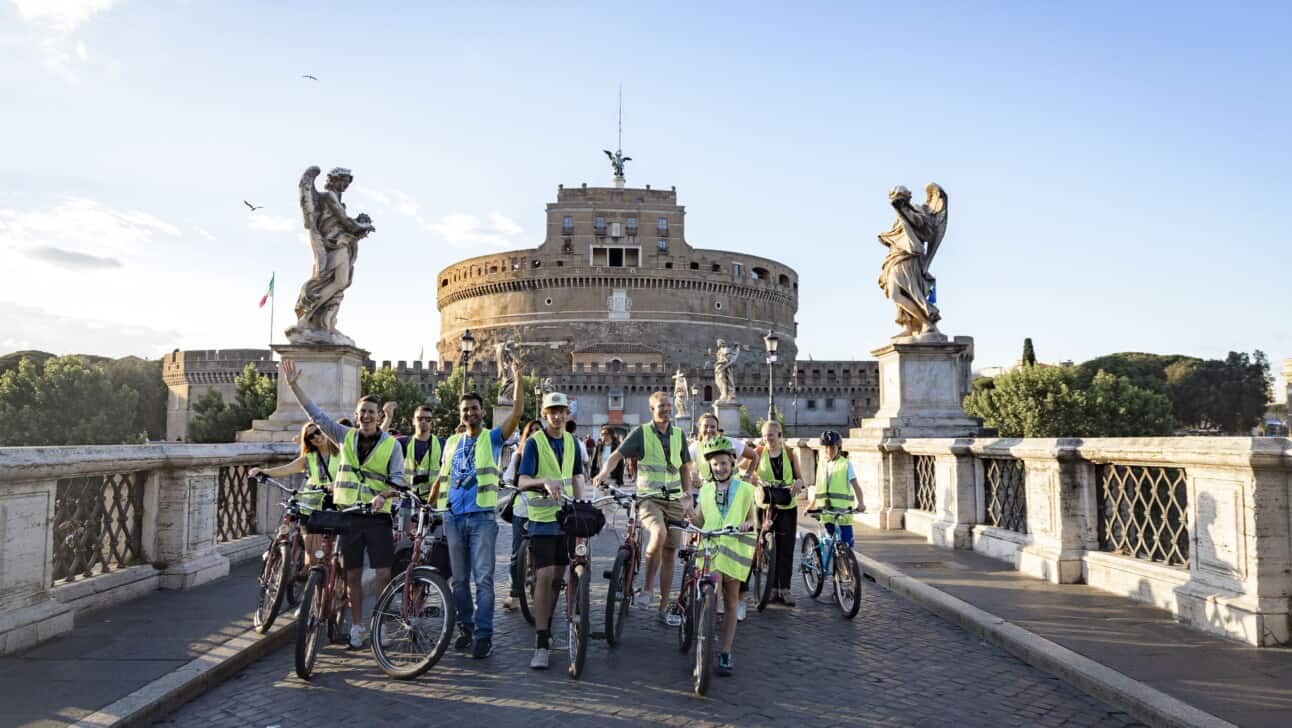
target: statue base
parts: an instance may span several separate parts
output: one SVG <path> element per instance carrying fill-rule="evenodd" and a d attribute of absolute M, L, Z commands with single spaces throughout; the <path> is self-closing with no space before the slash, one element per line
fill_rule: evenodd
<path fill-rule="evenodd" d="M 861 427 L 852 429 L 849 436 L 856 438 L 920 437 L 973 437 L 982 430 L 982 420 L 968 416 L 963 409 L 962 400 L 970 387 L 973 341 L 971 337 L 957 337 L 951 341 L 939 334 L 941 341 L 933 340 L 893 342 L 871 352 L 879 361 L 880 405 L 875 415 L 862 421 Z"/>
<path fill-rule="evenodd" d="M 718 424 L 723 433 L 730 436 L 742 436 L 746 434 L 741 431 L 741 424 L 740 413 L 741 405 L 739 401 L 718 401 L 714 403 L 713 410 L 718 419 Z"/>
<path fill-rule="evenodd" d="M 514 403 L 510 402 L 500 402 L 494 405 L 492 412 L 492 419 L 489 424 L 490 428 L 499 426 L 509 418 L 514 408 Z M 525 423 L 523 421 L 519 426 L 522 429 Z"/>
<path fill-rule="evenodd" d="M 302 387 L 326 413 L 335 418 L 353 417 L 354 407 L 361 393 L 361 374 L 370 352 L 351 346 L 300 344 L 284 344 L 271 347 L 283 359 L 290 359 L 296 363 Z M 277 379 L 277 404 L 275 412 L 267 419 L 253 421 L 251 429 L 238 433 L 239 442 L 289 442 L 299 435 L 300 427 L 309 419 L 282 376 Z"/>

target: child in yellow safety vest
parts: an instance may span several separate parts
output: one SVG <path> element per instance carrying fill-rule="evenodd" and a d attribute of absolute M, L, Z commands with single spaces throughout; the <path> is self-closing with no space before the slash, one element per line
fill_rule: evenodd
<path fill-rule="evenodd" d="M 740 586 L 749 576 L 755 548 L 754 524 L 756 511 L 753 485 L 734 477 L 736 453 L 732 444 L 724 435 L 704 442 L 700 451 L 709 467 L 711 477 L 704 482 L 699 492 L 698 525 L 708 530 L 731 526 L 750 533 L 720 537 L 716 545 L 717 551 L 710 565 L 721 577 L 721 595 L 728 615 L 736 614 Z M 723 624 L 717 674 L 725 676 L 733 673 L 732 649 L 738 620 L 728 617 Z"/>

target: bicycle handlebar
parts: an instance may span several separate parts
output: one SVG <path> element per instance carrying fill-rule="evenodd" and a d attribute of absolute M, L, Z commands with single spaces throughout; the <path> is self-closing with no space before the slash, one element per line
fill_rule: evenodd
<path fill-rule="evenodd" d="M 730 535 L 755 534 L 755 529 L 744 530 L 731 526 L 726 526 L 720 529 L 701 529 L 690 522 L 685 520 L 665 519 L 669 528 L 699 535 L 703 537 L 712 537 Z"/>
<path fill-rule="evenodd" d="M 825 515 L 835 516 L 859 514 L 865 512 L 864 508 L 860 509 L 854 508 L 848 509 L 807 509 L 804 514 L 815 516 L 824 514 Z"/>

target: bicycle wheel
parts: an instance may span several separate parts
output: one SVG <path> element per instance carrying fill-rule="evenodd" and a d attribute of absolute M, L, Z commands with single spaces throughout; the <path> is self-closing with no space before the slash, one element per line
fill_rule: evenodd
<path fill-rule="evenodd" d="M 290 550 L 291 557 L 289 561 L 291 566 L 287 581 L 286 599 L 290 606 L 298 606 L 307 574 L 305 564 L 305 547 L 298 529 L 294 536 Z"/>
<path fill-rule="evenodd" d="M 696 643 L 694 689 L 696 696 L 703 696 L 707 691 L 714 668 L 713 664 L 718 647 L 715 623 L 716 619 L 716 597 L 714 586 L 710 581 L 700 586 L 698 617 L 698 636 Z"/>
<path fill-rule="evenodd" d="M 257 595 L 257 606 L 253 616 L 253 626 L 258 633 L 264 634 L 269 630 L 280 610 L 284 595 L 288 588 L 289 571 L 287 567 L 288 557 L 286 543 L 273 543 L 270 548 Z"/>
<path fill-rule="evenodd" d="M 817 537 L 811 533 L 806 533 L 802 535 L 800 551 L 800 568 L 803 584 L 810 598 L 816 599 L 822 591 L 824 579 L 824 569 L 819 550 Z"/>
<path fill-rule="evenodd" d="M 761 557 L 761 562 L 753 567 L 758 570 L 759 574 L 760 587 L 753 592 L 757 600 L 756 607 L 758 611 L 763 611 L 770 601 L 776 579 L 776 562 L 777 556 L 775 546 L 775 533 L 764 533 L 764 542 Z"/>
<path fill-rule="evenodd" d="M 333 588 L 333 598 L 331 618 L 327 621 L 327 633 L 329 640 L 333 643 L 348 643 L 349 635 L 347 627 L 350 613 L 348 595 L 348 584 L 345 571 L 339 569 Z"/>
<path fill-rule="evenodd" d="M 579 679 L 585 665 L 588 642 L 590 638 L 590 582 L 586 565 L 573 568 L 573 582 L 570 586 L 574 607 L 574 611 L 569 620 L 569 651 L 570 655 L 569 672 L 570 678 Z"/>
<path fill-rule="evenodd" d="M 861 571 L 855 556 L 847 546 L 841 543 L 837 547 L 832 571 L 835 599 L 845 618 L 850 619 L 856 616 L 860 605 Z"/>
<path fill-rule="evenodd" d="M 299 677 L 306 680 L 310 679 L 319 648 L 325 638 L 326 626 L 324 596 L 325 571 L 315 568 L 311 572 L 302 596 L 301 611 L 296 623 L 297 631 L 295 645 L 295 671 Z"/>
<path fill-rule="evenodd" d="M 424 673 L 437 663 L 448 646 L 455 621 L 455 609 L 448 584 L 440 574 L 429 566 L 416 567 L 410 578 L 400 576 L 390 582 L 378 598 L 371 622 L 371 649 L 380 668 L 388 675 L 397 679 L 412 679 Z"/>
<path fill-rule="evenodd" d="M 628 582 L 631 554 L 631 550 L 625 546 L 618 550 L 611 572 L 606 601 L 605 624 L 605 634 L 608 645 L 612 647 L 621 642 L 629 611 L 632 586 Z"/>
<path fill-rule="evenodd" d="M 765 543 L 759 543 L 756 548 L 751 564 L 751 569 L 746 581 L 748 588 L 748 593 L 756 600 L 760 600 L 764 589 L 765 580 L 762 568 L 762 564 L 765 557 Z M 756 605 L 756 608 L 761 610 L 762 607 Z"/>
<path fill-rule="evenodd" d="M 530 626 L 535 624 L 535 618 L 533 612 L 533 606 L 535 598 L 534 593 L 536 579 L 528 541 L 519 550 L 516 571 L 522 580 L 522 587 L 519 591 L 519 605 L 521 613 Z"/>
<path fill-rule="evenodd" d="M 695 635 L 695 598 L 694 587 L 692 583 L 694 568 L 693 563 L 688 560 L 685 564 L 682 575 L 681 585 L 677 598 L 682 621 L 679 627 L 678 637 L 679 651 L 685 653 L 691 648 Z"/>

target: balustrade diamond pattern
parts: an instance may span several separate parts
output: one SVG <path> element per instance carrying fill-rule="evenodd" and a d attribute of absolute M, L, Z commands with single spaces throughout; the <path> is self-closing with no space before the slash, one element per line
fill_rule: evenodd
<path fill-rule="evenodd" d="M 935 456 L 929 456 L 915 455 L 914 460 L 915 482 L 915 498 L 917 510 L 932 512 L 936 510 Z"/>
<path fill-rule="evenodd" d="M 1097 475 L 1100 486 L 1099 515 L 1099 547 L 1104 551 L 1179 567 L 1187 566 L 1190 558 L 1186 515 L 1188 504 L 1186 473 L 1183 468 L 1110 464 L 1098 465 Z"/>
<path fill-rule="evenodd" d="M 985 490 L 985 510 L 983 522 L 991 526 L 1008 530 L 1023 534 L 1027 533 L 1026 472 L 1023 461 L 1013 458 L 983 458 L 983 466 Z"/>
<path fill-rule="evenodd" d="M 145 472 L 128 472 L 60 479 L 56 485 L 52 582 L 69 581 L 111 571 L 115 567 L 133 565 L 142 562 L 142 525 Z"/>
<path fill-rule="evenodd" d="M 220 543 L 252 535 L 258 533 L 256 516 L 258 487 L 255 481 L 247 475 L 249 465 L 222 466 L 219 471 L 218 483 L 217 532 Z"/>

